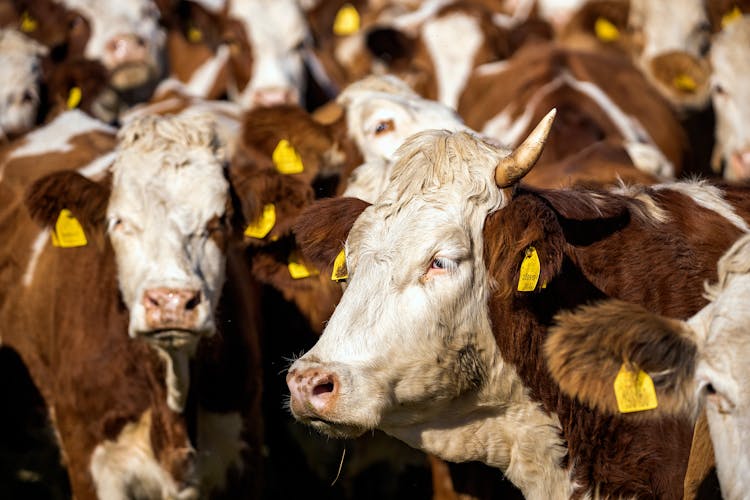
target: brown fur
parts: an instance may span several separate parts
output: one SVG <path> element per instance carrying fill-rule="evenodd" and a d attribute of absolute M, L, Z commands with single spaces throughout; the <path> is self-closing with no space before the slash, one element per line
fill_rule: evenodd
<path fill-rule="evenodd" d="M 588 2 L 582 5 L 562 28 L 558 39 L 567 46 L 583 49 L 598 50 L 615 50 L 627 55 L 630 49 L 628 45 L 629 41 L 627 25 L 630 7 L 628 0 L 598 0 L 594 2 Z M 595 31 L 595 23 L 600 18 L 605 19 L 617 28 L 620 34 L 616 41 L 607 42 L 599 40 Z"/>
<path fill-rule="evenodd" d="M 746 0 L 711 0 L 706 2 L 705 2 L 707 13 L 711 27 L 712 33 L 718 33 L 722 28 L 722 20 L 723 16 L 730 12 L 736 7 L 745 15 L 750 13 L 750 1 Z"/>
<path fill-rule="evenodd" d="M 551 328 L 544 348 L 551 375 L 565 393 L 605 413 L 618 414 L 618 408 L 612 384 L 623 363 L 632 371 L 642 370 L 649 374 L 654 381 L 659 406 L 656 410 L 634 413 L 626 418 L 657 418 L 664 414 L 690 414 L 695 405 L 690 404 L 692 381 L 696 363 L 697 347 L 680 322 L 655 315 L 638 305 L 614 300 L 591 306 L 584 306 L 574 311 L 563 312 L 556 316 L 556 324 Z"/>
<path fill-rule="evenodd" d="M 102 64 L 96 61 L 79 58 L 75 58 L 60 64 L 54 64 L 45 77 L 47 109 L 42 111 L 46 122 L 68 109 L 68 98 L 71 88 L 76 87 L 81 88 L 81 100 L 77 108 L 91 115 L 95 115 L 94 105 L 101 99 L 108 86 L 109 74 Z M 117 102 L 113 100 L 111 110 L 113 114 L 117 112 L 116 106 Z"/>

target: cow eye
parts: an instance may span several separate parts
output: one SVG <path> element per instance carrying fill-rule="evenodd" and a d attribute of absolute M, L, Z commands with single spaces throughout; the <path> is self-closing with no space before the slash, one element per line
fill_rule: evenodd
<path fill-rule="evenodd" d="M 379 135 L 388 132 L 393 131 L 395 128 L 393 120 L 388 119 L 390 120 L 386 120 L 378 122 L 375 128 L 375 135 Z"/>
<path fill-rule="evenodd" d="M 728 94 L 723 86 L 719 84 L 715 84 L 713 88 L 713 92 L 718 96 L 725 96 Z"/>

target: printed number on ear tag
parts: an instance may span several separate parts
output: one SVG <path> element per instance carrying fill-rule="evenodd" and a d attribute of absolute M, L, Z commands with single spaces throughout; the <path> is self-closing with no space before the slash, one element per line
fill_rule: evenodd
<path fill-rule="evenodd" d="M 343 248 L 339 253 L 335 259 L 331 276 L 331 279 L 338 282 L 346 280 L 348 278 L 348 274 L 346 264 L 346 256 L 345 251 Z"/>
<path fill-rule="evenodd" d="M 360 28 L 360 16 L 355 7 L 350 4 L 346 4 L 340 8 L 336 15 L 333 26 L 333 31 L 335 35 L 342 36 L 350 35 L 358 32 Z"/>
<path fill-rule="evenodd" d="M 247 226 L 243 234 L 252 238 L 262 239 L 271 231 L 275 224 L 276 220 L 275 204 L 266 204 L 263 209 L 263 211 L 259 219 Z"/>
<path fill-rule="evenodd" d="M 66 248 L 78 247 L 87 245 L 87 239 L 80 223 L 68 209 L 62 209 L 59 215 L 54 228 L 51 233 L 52 244 L 57 247 Z"/>
<path fill-rule="evenodd" d="M 636 372 L 629 370 L 623 363 L 614 382 L 614 389 L 620 413 L 626 413 L 642 411 L 653 409 L 658 406 L 656 394 L 653 382 L 650 376 L 642 370 Z"/>
<path fill-rule="evenodd" d="M 295 174 L 302 173 L 304 170 L 303 162 L 300 156 L 293 146 L 286 139 L 282 139 L 277 145 L 272 154 L 272 160 L 277 170 L 278 171 L 283 174 Z"/>
<path fill-rule="evenodd" d="M 518 290 L 526 292 L 534 291 L 538 282 L 540 274 L 540 261 L 537 253 L 534 247 L 527 247 L 524 259 L 522 262 L 519 275 Z"/>

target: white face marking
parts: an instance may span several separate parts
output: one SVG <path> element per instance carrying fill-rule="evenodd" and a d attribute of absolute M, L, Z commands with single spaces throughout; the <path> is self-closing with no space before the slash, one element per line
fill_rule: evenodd
<path fill-rule="evenodd" d="M 207 222 L 224 216 L 228 198 L 228 185 L 218 151 L 214 150 L 213 126 L 205 116 L 147 118 L 131 122 L 120 132 L 121 144 L 113 167 L 113 182 L 107 213 L 110 237 L 115 251 L 119 283 L 123 298 L 131 313 L 129 331 L 132 336 L 149 331 L 144 303 L 144 291 L 156 288 L 164 288 L 196 291 L 201 300 L 196 307 L 195 333 L 213 334 L 213 314 L 224 280 L 225 257 L 207 229 Z"/>
<path fill-rule="evenodd" d="M 454 109 L 457 108 L 459 98 L 464 88 L 473 67 L 477 52 L 481 46 L 484 36 L 478 21 L 473 17 L 459 12 L 429 21 L 422 27 L 422 37 L 436 69 L 436 75 L 438 87 L 438 101 Z"/>
<path fill-rule="evenodd" d="M 747 77 L 750 73 L 750 58 L 747 53 L 750 46 L 750 16 L 747 15 L 726 27 L 715 39 L 711 50 L 712 78 L 712 100 L 716 115 L 716 143 L 714 153 L 714 166 L 718 169 L 720 161 L 724 161 L 724 177 L 732 181 L 750 179 L 750 88 L 747 84 Z"/>
<path fill-rule="evenodd" d="M 304 92 L 304 69 L 301 51 L 302 43 L 311 36 L 306 22 L 298 4 L 292 0 L 236 0 L 231 3 L 229 15 L 242 21 L 253 51 L 253 69 L 251 79 L 237 99 L 245 108 L 253 107 L 256 93 L 265 89 L 272 90 L 282 90 L 292 92 L 300 103 Z"/>
<path fill-rule="evenodd" d="M 47 52 L 44 47 L 22 34 L 12 29 L 0 29 L 0 79 L 3 83 L 0 87 L 0 140 L 9 135 L 18 135 L 32 128 L 35 124 L 40 98 L 41 65 L 40 56 Z"/>
<path fill-rule="evenodd" d="M 643 31 L 645 44 L 641 56 L 644 61 L 670 51 L 683 51 L 698 57 L 702 57 L 702 51 L 708 42 L 708 19 L 702 0 L 663 0 L 659 1 L 645 0 L 631 0 L 629 26 Z"/>
<path fill-rule="evenodd" d="M 225 45 L 221 45 L 217 50 L 215 55 L 198 68 L 197 68 L 184 88 L 189 95 L 201 97 L 206 97 L 217 82 L 220 75 L 221 70 L 226 67 L 230 54 L 230 49 Z"/>

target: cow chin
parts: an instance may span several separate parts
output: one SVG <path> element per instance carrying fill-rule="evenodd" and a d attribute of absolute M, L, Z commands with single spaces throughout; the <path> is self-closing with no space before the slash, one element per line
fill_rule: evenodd
<path fill-rule="evenodd" d="M 111 70 L 110 83 L 113 88 L 121 93 L 136 92 L 145 87 L 149 87 L 155 82 L 158 72 L 156 68 L 153 64 L 146 62 L 127 62 Z"/>
<path fill-rule="evenodd" d="M 341 439 L 354 439 L 360 436 L 370 429 L 363 427 L 349 424 L 333 422 L 314 418 L 308 419 L 299 419 L 304 423 L 314 428 L 319 432 L 332 438 Z"/>

